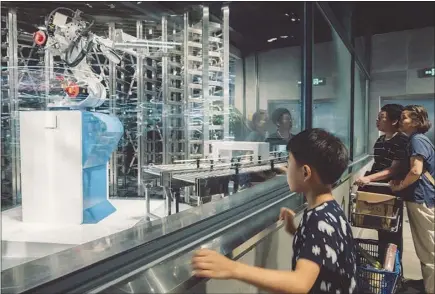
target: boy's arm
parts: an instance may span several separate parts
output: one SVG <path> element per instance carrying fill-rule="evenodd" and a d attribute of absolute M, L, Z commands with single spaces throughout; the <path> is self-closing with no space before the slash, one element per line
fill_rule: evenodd
<path fill-rule="evenodd" d="M 400 161 L 396 160 L 394 160 L 389 168 L 383 170 L 377 173 L 370 175 L 366 177 L 369 182 L 375 182 L 385 180 L 390 178 L 397 173 L 398 169 L 400 165 Z"/>
<path fill-rule="evenodd" d="M 193 265 L 196 276 L 201 277 L 219 279 L 234 279 L 239 280 L 271 292 L 280 293 L 308 293 L 313 286 L 320 272 L 320 266 L 314 262 L 304 259 L 298 260 L 295 271 L 286 271 L 270 270 L 247 265 L 231 260 L 216 252 L 204 249 L 197 252 L 193 259 Z"/>
<path fill-rule="evenodd" d="M 295 271 L 286 271 L 272 270 L 240 264 L 236 268 L 235 274 L 234 278 L 270 292 L 279 293 L 308 293 L 313 286 L 320 272 L 320 266 L 310 260 L 300 259 L 297 263 Z"/>

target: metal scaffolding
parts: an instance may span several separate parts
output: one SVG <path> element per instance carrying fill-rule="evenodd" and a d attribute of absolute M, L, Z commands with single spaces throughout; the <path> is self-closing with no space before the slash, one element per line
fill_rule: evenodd
<path fill-rule="evenodd" d="M 201 19 L 191 19 L 193 14 L 163 15 L 160 22 L 135 21 L 135 33 L 131 34 L 133 25 L 129 25 L 130 34 L 143 41 L 174 44 L 170 46 L 138 46 L 130 51 L 123 51 L 121 64 L 116 64 L 95 52 L 91 61 L 100 69 L 103 82 L 108 87 L 108 101 L 99 108 L 91 110 L 105 112 L 118 116 L 126 131 L 109 162 L 109 195 L 113 197 L 146 197 L 142 168 L 151 163 L 155 165 L 170 164 L 177 160 L 203 158 L 208 155 L 208 150 L 204 150 L 204 142 L 211 140 L 222 140 L 230 138 L 230 86 L 229 7 L 222 8 L 223 23 L 211 22 L 208 6 L 203 6 Z M 2 196 L 8 194 L 14 205 L 19 204 L 20 186 L 19 111 L 45 109 L 50 101 L 50 85 L 65 67 L 48 52 L 35 47 L 31 33 L 18 30 L 17 13 L 11 8 L 2 20 L 2 57 L 1 164 Z M 122 33 L 123 25 L 111 22 L 107 25 L 98 25 L 93 28 L 98 35 L 108 35 L 109 39 L 115 42 L 118 34 Z M 32 95 L 24 96 L 19 88 L 24 77 L 31 82 Z M 19 44 L 19 40 L 26 40 L 26 46 Z M 37 74 L 39 81 L 31 80 Z M 22 47 L 28 54 L 21 52 Z"/>

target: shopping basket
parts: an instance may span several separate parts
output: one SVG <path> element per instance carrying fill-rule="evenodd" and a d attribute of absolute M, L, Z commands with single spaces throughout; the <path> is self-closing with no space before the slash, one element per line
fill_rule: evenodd
<path fill-rule="evenodd" d="M 373 214 L 360 213 L 356 212 L 357 193 L 350 192 L 349 211 L 349 216 L 350 222 L 353 227 L 357 227 L 378 230 L 390 232 L 398 232 L 399 227 L 402 216 L 400 212 L 400 206 L 404 204 L 401 198 L 395 197 L 393 203 L 387 204 L 384 205 L 386 210 L 391 210 L 392 212 L 391 216 L 371 215 Z M 389 187 L 389 185 L 384 183 L 371 183 L 366 186 L 377 187 Z"/>
<path fill-rule="evenodd" d="M 387 294 L 392 294 L 396 293 L 401 277 L 401 270 L 399 249 L 396 251 L 395 267 L 393 272 L 381 269 L 377 269 L 369 265 L 367 260 L 360 254 L 357 255 L 357 277 L 358 293 Z M 367 251 L 370 255 L 376 259 L 378 258 L 378 241 L 376 240 L 355 239 L 356 245 Z"/>

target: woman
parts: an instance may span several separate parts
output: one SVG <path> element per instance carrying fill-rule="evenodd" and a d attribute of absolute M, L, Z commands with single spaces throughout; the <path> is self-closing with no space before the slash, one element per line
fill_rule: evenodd
<path fill-rule="evenodd" d="M 374 146 L 374 163 L 370 171 L 363 177 L 357 179 L 356 184 L 362 188 L 358 190 L 363 191 L 385 194 L 393 194 L 390 188 L 385 187 L 365 186 L 371 182 L 383 182 L 387 183 L 391 180 L 404 178 L 403 172 L 400 172 L 401 163 L 406 160 L 406 148 L 408 140 L 407 136 L 399 131 L 401 114 L 404 108 L 402 105 L 394 104 L 387 104 L 380 109 L 376 123 L 378 130 L 383 133 L 378 139 Z M 392 233 L 384 231 L 378 231 L 378 253 L 380 260 L 384 260 L 385 252 L 389 242 L 397 245 L 401 255 L 403 251 L 402 218 L 401 218 L 397 233 Z M 399 206 L 399 213 L 403 215 L 403 206 Z"/>
<path fill-rule="evenodd" d="M 266 129 L 265 127 L 268 120 L 267 112 L 264 110 L 260 110 L 256 112 L 255 112 L 250 123 L 251 131 L 247 138 L 246 139 L 247 142 L 264 142 L 266 137 Z"/>
<path fill-rule="evenodd" d="M 266 140 L 271 146 L 271 150 L 275 150 L 275 146 L 281 145 L 286 146 L 288 141 L 294 136 L 291 134 L 292 124 L 292 118 L 289 110 L 282 108 L 278 108 L 273 112 L 272 117 L 272 121 L 277 127 L 277 131 L 269 136 Z"/>
<path fill-rule="evenodd" d="M 416 253 L 421 263 L 421 267 L 426 293 L 435 293 L 435 272 L 434 268 L 435 252 L 434 232 L 435 222 L 435 185 L 434 181 L 435 173 L 435 147 L 425 134 L 431 127 L 427 112 L 422 106 L 416 105 L 407 105 L 402 113 L 400 125 L 401 130 L 409 137 L 409 142 L 407 150 L 407 154 L 409 158 L 409 165 L 408 172 L 404 180 L 400 182 L 396 181 L 389 182 L 393 191 L 400 191 L 404 195 L 413 239 Z"/>

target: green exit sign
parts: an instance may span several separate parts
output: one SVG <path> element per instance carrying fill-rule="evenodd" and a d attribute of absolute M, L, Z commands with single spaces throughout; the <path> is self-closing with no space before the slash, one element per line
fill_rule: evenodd
<path fill-rule="evenodd" d="M 326 78 L 314 78 L 313 81 L 313 86 L 327 85 L 326 84 Z M 300 81 L 298 81 L 298 85 L 300 85 L 303 83 Z"/>
<path fill-rule="evenodd" d="M 418 77 L 421 78 L 431 77 L 435 77 L 435 67 L 431 67 L 433 68 L 427 68 L 419 70 L 418 71 Z"/>

